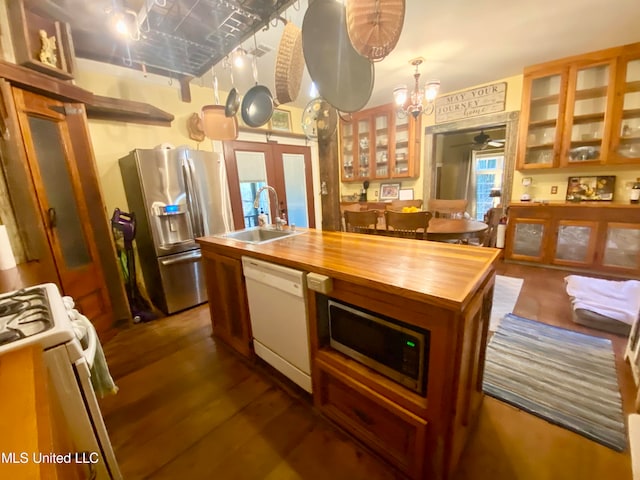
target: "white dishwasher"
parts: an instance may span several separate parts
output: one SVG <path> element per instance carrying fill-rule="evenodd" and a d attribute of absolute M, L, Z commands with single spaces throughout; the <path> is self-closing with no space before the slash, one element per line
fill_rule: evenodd
<path fill-rule="evenodd" d="M 242 257 L 243 268 L 246 284 L 253 338 L 253 343 L 256 354 L 305 390 L 312 392 L 306 296 L 306 273 L 304 272 L 247 257 Z"/>

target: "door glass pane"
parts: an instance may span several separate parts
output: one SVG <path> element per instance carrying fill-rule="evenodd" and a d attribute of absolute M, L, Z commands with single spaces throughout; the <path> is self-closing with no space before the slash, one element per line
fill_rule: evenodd
<path fill-rule="evenodd" d="M 627 63 L 626 77 L 624 87 L 622 121 L 620 134 L 620 143 L 618 147 L 618 153 L 624 157 L 629 158 L 640 158 L 640 59 L 632 60 Z"/>
<path fill-rule="evenodd" d="M 559 100 L 562 81 L 561 75 L 553 75 L 532 80 L 530 107 L 530 115 L 524 164 L 549 164 L 553 162 L 554 146 L 557 134 L 557 119 L 559 111 Z"/>
<path fill-rule="evenodd" d="M 244 227 L 258 226 L 258 216 L 261 210 L 270 218 L 269 197 L 270 193 L 265 191 L 261 194 L 258 208 L 254 208 L 254 202 L 258 189 L 267 184 L 267 179 L 264 153 L 258 152 L 236 151 L 236 159 L 240 190 L 244 221 Z"/>
<path fill-rule="evenodd" d="M 616 228 L 610 227 L 607 231 L 607 238 L 604 255 L 603 263 L 606 265 L 624 267 L 632 269 L 637 269 L 640 265 L 640 228 Z"/>
<path fill-rule="evenodd" d="M 374 134 L 375 142 L 375 177 L 382 178 L 389 176 L 389 144 L 388 137 L 389 133 L 388 118 L 386 114 L 384 115 L 376 116 L 374 120 L 375 124 L 375 130 Z"/>
<path fill-rule="evenodd" d="M 358 167 L 357 178 L 369 178 L 369 173 L 370 160 L 369 156 L 370 148 L 369 136 L 370 138 L 369 123 L 369 119 L 365 120 L 358 121 L 358 138 L 359 150 Z"/>
<path fill-rule="evenodd" d="M 561 225 L 559 228 L 558 233 L 555 258 L 561 260 L 566 260 L 580 262 L 585 262 L 589 260 L 587 257 L 590 240 L 592 232 L 592 228 L 587 226 Z"/>
<path fill-rule="evenodd" d="M 342 133 L 342 142 L 343 156 L 342 160 L 343 164 L 343 179 L 348 180 L 353 178 L 353 157 L 354 153 L 353 136 L 353 129 L 352 124 L 343 122 L 341 125 Z"/>
<path fill-rule="evenodd" d="M 78 268 L 91 263 L 91 258 L 87 247 L 81 220 L 78 211 L 72 182 L 66 161 L 65 153 L 62 148 L 62 143 L 56 123 L 50 120 L 34 117 L 29 117 L 29 123 L 36 155 L 47 200 L 49 207 L 55 209 L 56 221 L 55 234 L 59 242 L 65 264 L 70 269 Z"/>
<path fill-rule="evenodd" d="M 409 144 L 408 140 L 409 132 L 409 120 L 407 116 L 400 118 L 396 118 L 395 147 L 394 169 L 393 174 L 404 174 L 408 172 L 409 150 Z"/>
<path fill-rule="evenodd" d="M 569 160 L 574 162 L 597 159 L 600 154 L 604 124 L 604 118 L 607 102 L 609 71 L 609 65 L 601 65 L 583 69 L 577 71 L 575 101 L 573 108 L 573 114 L 571 136 L 571 149 L 569 153 Z"/>
<path fill-rule="evenodd" d="M 289 224 L 294 224 L 297 226 L 308 227 L 307 206 L 306 183 L 304 155 L 300 154 L 283 154 L 282 158 L 284 170 L 286 196 L 287 200 L 287 216 Z"/>
<path fill-rule="evenodd" d="M 519 255 L 523 255 L 535 257 L 541 256 L 541 252 L 542 240 L 544 232 L 544 225 L 539 223 L 517 223 L 515 229 L 513 253 Z"/>

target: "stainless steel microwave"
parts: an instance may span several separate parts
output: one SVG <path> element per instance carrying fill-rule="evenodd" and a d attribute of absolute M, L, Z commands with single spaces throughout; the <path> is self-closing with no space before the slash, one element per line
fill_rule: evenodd
<path fill-rule="evenodd" d="M 430 332 L 398 322 L 385 316 L 347 305 L 332 299 L 328 299 L 328 314 L 329 342 L 331 347 L 356 360 L 412 390 L 423 394 L 426 390 L 427 382 Z"/>

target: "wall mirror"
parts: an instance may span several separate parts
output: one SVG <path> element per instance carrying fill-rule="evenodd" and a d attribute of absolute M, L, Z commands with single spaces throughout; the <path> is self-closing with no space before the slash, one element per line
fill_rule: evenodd
<path fill-rule="evenodd" d="M 519 112 L 506 112 L 500 114 L 490 115 L 438 125 L 430 126 L 425 129 L 425 171 L 423 189 L 425 201 L 429 198 L 441 198 L 446 199 L 465 198 L 469 201 L 468 214 L 481 221 L 487 209 L 498 204 L 506 205 L 510 202 L 515 164 L 517 135 Z"/>

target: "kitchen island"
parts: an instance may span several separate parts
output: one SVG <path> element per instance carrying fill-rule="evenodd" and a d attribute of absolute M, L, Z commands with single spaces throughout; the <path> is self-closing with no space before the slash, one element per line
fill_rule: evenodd
<path fill-rule="evenodd" d="M 260 245 L 219 237 L 200 237 L 214 334 L 243 355 L 252 358 L 251 331 L 241 257 L 246 256 L 330 278 L 331 286 L 325 295 L 308 289 L 307 302 L 314 406 L 320 411 L 410 478 L 448 479 L 452 476 L 482 400 L 482 376 L 495 273 L 494 265 L 500 251 L 494 249 L 369 235 L 311 230 Z M 331 347 L 327 338 L 326 297 L 428 332 L 428 343 L 424 391 L 412 390 Z"/>

